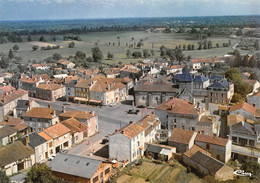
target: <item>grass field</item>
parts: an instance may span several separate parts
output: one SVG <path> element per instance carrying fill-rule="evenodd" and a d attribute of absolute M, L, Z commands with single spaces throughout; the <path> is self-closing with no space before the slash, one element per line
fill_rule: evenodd
<path fill-rule="evenodd" d="M 165 183 L 180 182 L 187 182 L 200 183 L 204 181 L 192 173 L 186 173 L 186 168 L 179 163 L 177 161 L 173 163 L 173 167 L 166 163 L 160 164 L 158 164 L 154 163 L 150 160 L 145 159 L 142 165 L 138 166 L 131 167 L 130 169 L 130 173 L 126 173 L 129 172 L 129 169 L 127 168 L 124 169 L 122 175 L 115 181 L 118 183 L 128 183 L 132 182 L 136 183 L 153 182 L 161 182 Z"/>
<path fill-rule="evenodd" d="M 96 33 L 91 33 L 80 35 L 83 41 L 74 41 L 76 45 L 74 48 L 68 48 L 69 41 L 62 41 L 62 36 L 56 36 L 57 42 L 47 42 L 47 44 L 53 44 L 62 46 L 60 49 L 50 50 L 42 50 L 32 51 L 32 43 L 28 42 L 16 43 L 20 48 L 15 54 L 18 56 L 22 57 L 25 63 L 29 60 L 35 60 L 39 62 L 55 53 L 59 53 L 64 57 L 68 57 L 75 54 L 78 50 L 84 52 L 87 56 L 91 56 L 91 48 L 95 47 L 95 43 L 98 43 L 99 48 L 101 49 L 106 59 L 107 53 L 110 52 L 114 54 L 114 58 L 112 61 L 108 60 L 104 60 L 104 62 L 111 63 L 117 63 L 121 61 L 123 63 L 129 63 L 137 61 L 141 59 L 127 59 L 125 54 L 127 50 L 126 43 L 131 44 L 137 43 L 140 39 L 144 39 L 144 46 L 140 49 L 135 49 L 133 48 L 129 49 L 133 52 L 136 51 L 140 51 L 144 49 L 152 49 L 152 43 L 154 46 L 155 54 L 154 58 L 159 56 L 159 49 L 162 44 L 169 48 L 174 48 L 178 45 L 189 44 L 195 44 L 195 49 L 198 47 L 197 40 L 192 40 L 191 35 L 185 34 L 177 34 L 153 33 L 149 34 L 145 32 L 100 32 Z M 223 56 L 226 52 L 232 51 L 232 48 L 218 48 L 207 50 L 202 50 L 184 51 L 185 56 L 191 55 L 192 58 L 205 57 Z M 224 42 L 226 43 L 231 39 L 223 37 L 211 37 L 207 40 L 211 40 L 214 47 L 218 42 L 221 46 Z M 16 44 L 12 43 L 8 43 L 6 44 L 0 44 L 0 51 L 6 53 Z M 40 35 L 36 36 L 32 36 L 34 42 L 39 39 Z M 121 46 L 117 46 L 118 41 L 117 37 L 120 37 Z M 104 46 L 110 42 L 111 44 L 115 43 L 116 46 Z M 232 46 L 238 41 L 232 39 Z M 46 41 L 50 40 L 50 36 L 45 36 Z M 131 39 L 133 36 L 134 40 Z"/>

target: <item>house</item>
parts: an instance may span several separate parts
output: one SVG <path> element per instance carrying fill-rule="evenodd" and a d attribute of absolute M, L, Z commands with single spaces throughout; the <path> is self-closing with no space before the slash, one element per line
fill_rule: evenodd
<path fill-rule="evenodd" d="M 4 146 L 12 143 L 17 139 L 17 129 L 9 126 L 3 126 L 5 127 L 0 127 L 0 146 Z"/>
<path fill-rule="evenodd" d="M 7 95 L 1 94 L 0 92 L 0 120 L 3 120 L 6 115 L 10 112 L 14 110 L 14 109 L 17 105 L 17 101 L 20 100 L 28 100 L 28 92 L 24 90 L 20 89 L 18 90 L 16 90 L 11 93 Z"/>
<path fill-rule="evenodd" d="M 256 119 L 257 121 L 256 117 L 260 114 L 257 114 L 257 112 L 256 108 L 252 105 L 246 102 L 240 102 L 240 103 L 232 105 L 229 110 L 230 115 L 240 115 L 247 119 L 250 119 L 255 121 Z"/>
<path fill-rule="evenodd" d="M 208 87 L 208 92 L 207 96 L 208 100 L 209 103 L 222 104 L 228 104 L 231 99 L 232 99 L 234 92 L 234 84 L 233 84 L 229 82 L 225 79 L 222 80 L 214 83 L 209 86 Z"/>
<path fill-rule="evenodd" d="M 211 136 L 219 136 L 220 126 L 220 124 L 217 124 L 216 120 L 216 116 L 208 115 L 202 115 L 200 119 L 196 126 L 196 131 L 198 131 L 198 133 L 205 134 Z"/>
<path fill-rule="evenodd" d="M 143 155 L 144 151 L 145 134 L 144 129 L 142 126 L 134 122 L 130 122 L 129 124 L 117 130 L 111 135 L 109 137 L 109 159 L 115 159 L 119 161 L 127 161 L 131 162 Z"/>
<path fill-rule="evenodd" d="M 77 80 L 74 80 L 70 81 L 70 82 L 66 84 L 66 100 L 71 102 L 74 101 L 75 95 L 76 97 L 75 92 L 75 87 L 77 83 Z"/>
<path fill-rule="evenodd" d="M 214 137 L 210 136 L 201 134 L 197 134 L 196 138 L 195 139 L 195 144 L 199 146 L 205 150 L 211 153 L 213 157 L 225 163 L 231 158 L 231 148 L 232 142 L 231 140 L 217 137 Z"/>
<path fill-rule="evenodd" d="M 90 97 L 90 90 L 89 92 L 90 87 L 95 83 L 93 81 L 85 79 L 82 79 L 78 81 L 77 82 L 74 87 L 75 93 L 74 91 L 75 95 L 74 101 L 80 103 L 87 103 Z M 72 85 L 74 85 L 73 82 Z M 72 94 L 74 93 L 69 93 Z"/>
<path fill-rule="evenodd" d="M 16 89 L 10 85 L 6 85 L 8 86 L 4 86 L 0 87 L 0 94 L 5 95 L 3 96 L 9 95 L 16 91 Z"/>
<path fill-rule="evenodd" d="M 9 81 L 13 87 L 15 87 L 17 90 L 20 89 L 20 82 L 19 82 L 21 78 L 25 77 L 29 77 L 26 75 L 21 73 L 17 73 L 13 75 L 9 80 Z"/>
<path fill-rule="evenodd" d="M 124 67 L 120 69 L 120 78 L 126 78 L 124 77 L 135 78 L 139 78 L 141 76 L 141 72 L 140 69 L 139 69 L 136 67 L 129 65 L 125 65 Z"/>
<path fill-rule="evenodd" d="M 183 156 L 184 162 L 184 163 L 194 168 L 200 173 L 204 175 L 209 175 L 214 176 L 215 179 L 220 181 L 224 181 L 228 180 L 233 179 L 234 175 L 233 176 L 234 169 L 226 165 L 222 162 L 212 157 L 206 153 L 201 150 L 198 150 L 194 152 L 196 153 L 187 151 L 187 153 L 184 153 L 184 158 Z"/>
<path fill-rule="evenodd" d="M 197 131 L 196 127 L 201 117 L 204 113 L 205 112 L 201 108 L 197 108 L 193 105 L 187 101 L 180 99 L 177 98 L 173 98 L 161 104 L 155 108 L 155 113 L 159 118 L 163 126 L 169 129 L 179 128 L 181 129 Z"/>
<path fill-rule="evenodd" d="M 193 89 L 206 89 L 210 84 L 209 79 L 205 77 L 202 75 L 196 75 L 193 79 Z"/>
<path fill-rule="evenodd" d="M 39 107 L 39 104 L 37 103 L 33 100 L 18 100 L 17 103 L 16 109 L 15 107 L 13 113 L 15 117 L 21 117 L 28 111 L 32 108 L 35 107 Z"/>
<path fill-rule="evenodd" d="M 212 59 L 191 59 L 188 64 L 193 70 L 198 70 L 204 66 L 213 66 L 215 65 L 215 61 Z"/>
<path fill-rule="evenodd" d="M 61 122 L 62 124 L 71 130 L 71 137 L 72 141 L 71 143 L 72 145 L 77 144 L 83 141 L 85 136 L 86 137 L 87 137 L 88 127 L 84 124 L 79 121 L 73 117 L 71 118 L 70 118 Z"/>
<path fill-rule="evenodd" d="M 36 132 L 32 132 L 34 133 L 31 133 L 23 139 L 26 146 L 28 146 L 34 150 L 35 154 L 35 162 L 37 163 L 41 163 L 47 161 L 51 154 L 49 154 L 49 144 L 48 140 L 47 140 L 41 136 Z"/>
<path fill-rule="evenodd" d="M 115 78 L 119 76 L 120 74 L 120 68 L 104 68 L 102 73 L 104 73 L 104 75 L 108 78 Z"/>
<path fill-rule="evenodd" d="M 25 123 L 23 122 L 25 121 L 20 118 L 16 118 L 11 116 L 9 116 L 3 120 L 0 124 L 0 126 L 8 126 L 13 128 L 17 130 L 16 132 L 16 136 L 18 137 L 22 137 L 22 136 L 26 135 L 31 132 L 31 130 L 29 126 Z"/>
<path fill-rule="evenodd" d="M 84 182 L 89 183 L 106 182 L 108 181 L 112 171 L 112 164 L 99 160 L 87 157 L 77 156 L 68 154 L 58 153 L 54 159 L 51 162 L 50 166 L 53 173 L 57 178 L 61 179 L 66 182 Z"/>
<path fill-rule="evenodd" d="M 151 76 L 147 76 L 137 82 L 134 88 L 134 97 L 135 105 L 138 106 L 144 106 L 155 107 L 164 102 L 168 100 L 172 97 L 177 95 L 179 90 L 175 88 L 173 88 L 172 83 L 169 82 L 164 79 L 157 79 Z"/>
<path fill-rule="evenodd" d="M 255 93 L 259 91 L 260 85 L 260 84 L 257 80 L 247 79 L 243 79 L 244 82 L 248 84 L 252 87 L 251 93 Z"/>
<path fill-rule="evenodd" d="M 243 146 L 247 146 L 259 148 L 260 146 L 260 125 L 258 124 L 253 124 L 246 122 L 242 121 L 240 122 L 235 124 L 230 127 L 230 134 L 229 136 L 232 141 L 233 144 L 237 144 Z"/>
<path fill-rule="evenodd" d="M 45 83 L 46 81 L 45 79 L 40 76 L 39 77 L 37 76 L 32 76 L 32 78 L 28 77 L 24 77 L 20 79 L 19 84 L 20 88 L 25 90 L 28 91 L 29 96 L 32 97 L 36 97 L 37 92 L 36 89 L 37 91 L 37 86 L 42 83 Z"/>
<path fill-rule="evenodd" d="M 187 151 L 189 149 L 194 145 L 194 141 L 196 137 L 197 133 L 197 132 L 192 131 L 184 130 L 178 128 L 174 128 L 176 129 L 173 129 L 170 137 L 168 140 L 168 145 L 171 146 L 176 147 L 176 152 L 179 153 L 183 153 Z"/>
<path fill-rule="evenodd" d="M 75 65 L 75 64 L 69 61 L 64 59 L 60 59 L 57 63 L 57 66 L 59 66 L 63 68 L 64 69 L 73 69 Z"/>
<path fill-rule="evenodd" d="M 166 161 L 170 160 L 173 156 L 173 153 L 176 153 L 176 148 L 171 146 L 164 145 L 158 144 L 145 143 L 146 147 L 146 155 L 152 156 L 155 159 L 164 159 Z"/>
<path fill-rule="evenodd" d="M 51 64 L 46 64 L 42 63 L 44 64 L 32 64 L 32 68 L 36 70 L 46 70 L 50 68 L 51 66 Z"/>
<path fill-rule="evenodd" d="M 65 87 L 62 85 L 56 84 L 50 83 L 52 84 L 41 84 L 37 86 L 36 91 L 36 95 L 34 95 L 38 98 L 45 100 L 53 101 L 64 96 L 65 96 Z"/>
<path fill-rule="evenodd" d="M 85 136 L 88 137 L 95 135 L 98 131 L 98 114 L 93 111 L 90 112 L 86 111 L 73 111 L 75 110 L 66 111 L 64 107 L 63 110 L 63 114 L 62 112 L 59 116 L 60 121 L 64 121 L 70 118 L 74 118 L 82 123 L 88 127 L 85 132 Z"/>
<path fill-rule="evenodd" d="M 156 140 L 157 132 L 157 131 L 161 129 L 160 121 L 158 117 L 152 113 L 153 114 L 148 115 L 144 117 L 136 123 L 140 125 L 144 128 L 145 134 L 145 142 L 147 142 L 151 143 Z"/>
<path fill-rule="evenodd" d="M 46 134 L 45 135 L 41 134 L 39 135 L 43 136 L 47 136 L 46 135 L 50 137 L 53 139 L 53 144 L 54 154 L 56 154 L 61 151 L 59 150 L 66 149 L 67 149 L 71 147 L 71 135 L 70 137 L 71 130 L 64 125 L 60 123 L 59 123 L 44 129 L 42 133 Z"/>
<path fill-rule="evenodd" d="M 34 165 L 35 161 L 34 151 L 30 148 L 22 144 L 22 142 L 18 141 L 15 142 L 7 146 L 3 147 L 0 148 L 0 169 L 8 176 L 15 174 L 23 170 L 27 170 L 28 169 Z"/>
<path fill-rule="evenodd" d="M 56 112 L 54 109 L 50 108 L 50 104 L 47 108 L 36 107 L 31 109 L 23 115 L 24 122 L 28 125 L 34 130 L 32 131 L 38 131 L 43 130 L 43 129 L 58 123 L 59 121 L 57 114 L 56 116 Z"/>
<path fill-rule="evenodd" d="M 252 95 L 247 97 L 247 103 L 251 104 L 252 105 L 257 108 L 260 108 L 260 92 L 256 93 Z"/>

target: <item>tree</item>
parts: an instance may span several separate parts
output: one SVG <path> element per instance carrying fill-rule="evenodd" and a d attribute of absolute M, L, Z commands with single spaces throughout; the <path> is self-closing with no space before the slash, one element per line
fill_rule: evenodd
<path fill-rule="evenodd" d="M 232 103 L 238 103 L 242 101 L 243 99 L 241 95 L 237 93 L 234 93 L 234 94 L 231 100 Z"/>
<path fill-rule="evenodd" d="M 252 56 L 249 61 L 249 67 L 254 68 L 256 67 L 256 63 L 257 64 L 254 56 Z"/>
<path fill-rule="evenodd" d="M 134 58 L 141 58 L 142 57 L 142 53 L 139 51 L 135 52 L 133 52 L 132 55 Z"/>
<path fill-rule="evenodd" d="M 219 48 L 219 43 L 216 43 L 216 47 Z"/>
<path fill-rule="evenodd" d="M 27 37 L 28 42 L 31 42 L 32 40 L 31 35 L 28 35 L 28 39 Z"/>
<path fill-rule="evenodd" d="M 34 51 L 38 50 L 39 46 L 37 45 L 33 45 L 35 46 L 32 46 L 33 51 Z"/>
<path fill-rule="evenodd" d="M 93 57 L 87 57 L 86 60 L 88 62 L 94 62 L 94 61 Z"/>
<path fill-rule="evenodd" d="M 118 42 L 118 46 L 120 46 L 120 37 L 118 36 L 117 38 Z"/>
<path fill-rule="evenodd" d="M 9 178 L 4 172 L 0 170 L 0 183 L 9 183 Z"/>
<path fill-rule="evenodd" d="M 92 48 L 92 56 L 95 62 L 101 62 L 103 58 L 103 54 L 101 50 L 97 47 L 93 47 L 95 48 Z"/>
<path fill-rule="evenodd" d="M 155 56 L 155 52 L 156 51 L 152 50 L 150 52 L 152 56 Z"/>
<path fill-rule="evenodd" d="M 132 54 L 130 50 L 128 49 L 126 53 L 127 58 L 131 58 L 131 54 Z"/>
<path fill-rule="evenodd" d="M 51 170 L 46 164 L 42 163 L 38 164 L 35 164 L 30 170 L 27 174 L 25 179 L 25 183 L 35 183 L 33 182 L 42 183 L 53 183 L 57 182 L 57 180 L 55 176 L 53 175 Z"/>
<path fill-rule="evenodd" d="M 257 75 L 255 73 L 251 73 L 248 79 L 257 80 L 259 80 Z"/>
<path fill-rule="evenodd" d="M 19 49 L 19 47 L 16 43 L 13 47 L 14 52 L 15 51 L 18 51 Z"/>
<path fill-rule="evenodd" d="M 41 36 L 39 39 L 40 42 L 46 42 L 46 41 L 44 37 L 45 36 Z"/>
<path fill-rule="evenodd" d="M 70 48 L 74 48 L 75 44 L 74 42 L 70 42 L 68 46 Z"/>
<path fill-rule="evenodd" d="M 256 40 L 254 46 L 256 50 L 259 50 L 259 42 L 260 41 Z"/>
<path fill-rule="evenodd" d="M 54 35 L 52 40 L 54 41 L 52 42 L 56 42 L 56 37 Z"/>
<path fill-rule="evenodd" d="M 62 59 L 62 56 L 60 54 L 56 53 L 54 54 L 53 55 L 53 59 L 58 60 Z"/>
<path fill-rule="evenodd" d="M 243 61 L 243 67 L 247 67 L 249 64 L 249 59 L 248 61 L 249 56 L 247 55 L 245 55 Z"/>
<path fill-rule="evenodd" d="M 149 58 L 151 56 L 148 50 L 144 49 L 143 52 L 143 57 L 145 58 Z"/>
<path fill-rule="evenodd" d="M 143 42 L 144 41 L 140 41 L 137 43 L 137 47 L 140 48 L 144 45 Z"/>
<path fill-rule="evenodd" d="M 186 45 L 184 43 L 183 48 L 183 50 L 186 50 Z"/>
<path fill-rule="evenodd" d="M 181 62 L 184 58 L 184 54 L 183 54 L 181 49 L 177 49 L 176 54 L 175 56 L 177 61 Z"/>
<path fill-rule="evenodd" d="M 11 60 L 12 58 L 13 60 L 14 56 L 12 49 L 10 49 L 9 52 L 8 56 Z"/>
<path fill-rule="evenodd" d="M 76 57 L 81 58 L 79 59 L 83 59 L 86 58 L 86 54 L 81 51 L 77 51 L 76 53 Z"/>
<path fill-rule="evenodd" d="M 114 58 L 114 54 L 113 54 L 109 52 L 107 53 L 107 57 L 110 61 L 111 60 Z"/>

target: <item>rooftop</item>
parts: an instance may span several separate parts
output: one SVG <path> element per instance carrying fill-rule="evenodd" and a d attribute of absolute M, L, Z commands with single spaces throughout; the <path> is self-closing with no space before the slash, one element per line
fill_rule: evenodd
<path fill-rule="evenodd" d="M 241 102 L 239 103 L 234 105 L 233 104 L 229 110 L 229 112 L 235 111 L 241 109 L 243 109 L 254 115 L 256 112 L 256 108 L 252 105 L 246 102 Z"/>
<path fill-rule="evenodd" d="M 33 108 L 26 112 L 23 116 L 26 117 L 41 118 L 47 119 L 51 119 L 55 117 L 56 117 L 56 111 L 54 109 L 50 108 L 49 108 L 33 107 Z"/>
<path fill-rule="evenodd" d="M 218 137 L 215 137 L 201 134 L 197 134 L 197 137 L 196 135 L 195 141 L 196 141 L 212 144 L 222 146 L 226 146 L 229 140 L 227 139 L 222 138 Z"/>
<path fill-rule="evenodd" d="M 97 115 L 95 112 L 94 115 L 87 111 L 79 111 L 69 110 L 71 111 L 67 111 L 65 112 L 60 114 L 59 117 L 63 117 L 72 118 L 72 117 L 78 119 L 89 119 Z"/>
<path fill-rule="evenodd" d="M 168 140 L 169 141 L 179 143 L 185 144 L 189 144 L 189 143 L 196 132 L 192 131 L 184 130 L 178 128 L 174 128 L 172 131 L 172 135 L 171 136 Z"/>
<path fill-rule="evenodd" d="M 44 132 L 53 138 L 57 138 L 70 132 L 71 130 L 64 125 L 60 123 L 58 123 L 43 130 Z"/>
<path fill-rule="evenodd" d="M 129 124 L 121 128 L 111 135 L 115 135 L 116 133 L 120 133 L 127 137 L 128 138 L 132 139 L 133 138 L 137 136 L 139 134 L 144 131 L 144 130 L 143 126 L 140 125 L 134 122 L 130 122 Z"/>
<path fill-rule="evenodd" d="M 71 130 L 72 133 L 81 132 L 87 129 L 88 127 L 84 124 L 78 121 L 78 120 L 74 118 L 70 118 L 68 119 L 63 121 L 62 124 Z"/>

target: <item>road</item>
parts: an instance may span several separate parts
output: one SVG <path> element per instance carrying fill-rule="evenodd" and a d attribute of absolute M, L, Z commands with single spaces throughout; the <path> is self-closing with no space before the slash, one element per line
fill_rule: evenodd
<path fill-rule="evenodd" d="M 119 103 L 115 106 L 111 107 L 107 106 L 99 107 L 95 107 L 83 104 L 72 103 L 69 105 L 65 105 L 67 112 L 68 110 L 91 111 L 95 111 L 98 115 L 99 133 L 89 138 L 85 139 L 85 141 L 69 149 L 69 154 L 79 155 L 84 156 L 91 150 L 93 150 L 93 146 L 95 146 L 100 143 L 104 136 L 106 136 L 110 133 L 113 133 L 117 129 L 126 125 L 131 121 L 137 121 L 146 115 L 151 113 L 154 110 L 150 109 L 139 109 L 140 111 L 138 115 L 132 114 L 128 114 L 125 112 L 136 107 L 121 103 Z M 61 111 L 62 110 L 63 102 L 59 101 L 54 101 L 54 102 L 37 99 L 33 98 L 41 107 L 48 107 L 48 105 L 51 105 L 51 108 Z M 131 101 L 127 102 L 131 104 Z M 90 145 L 87 143 L 90 142 Z"/>
<path fill-rule="evenodd" d="M 246 154 L 244 155 L 254 156 L 260 158 L 260 152 L 255 150 L 250 149 L 252 148 L 244 147 L 232 144 L 232 152 L 240 154 Z"/>

